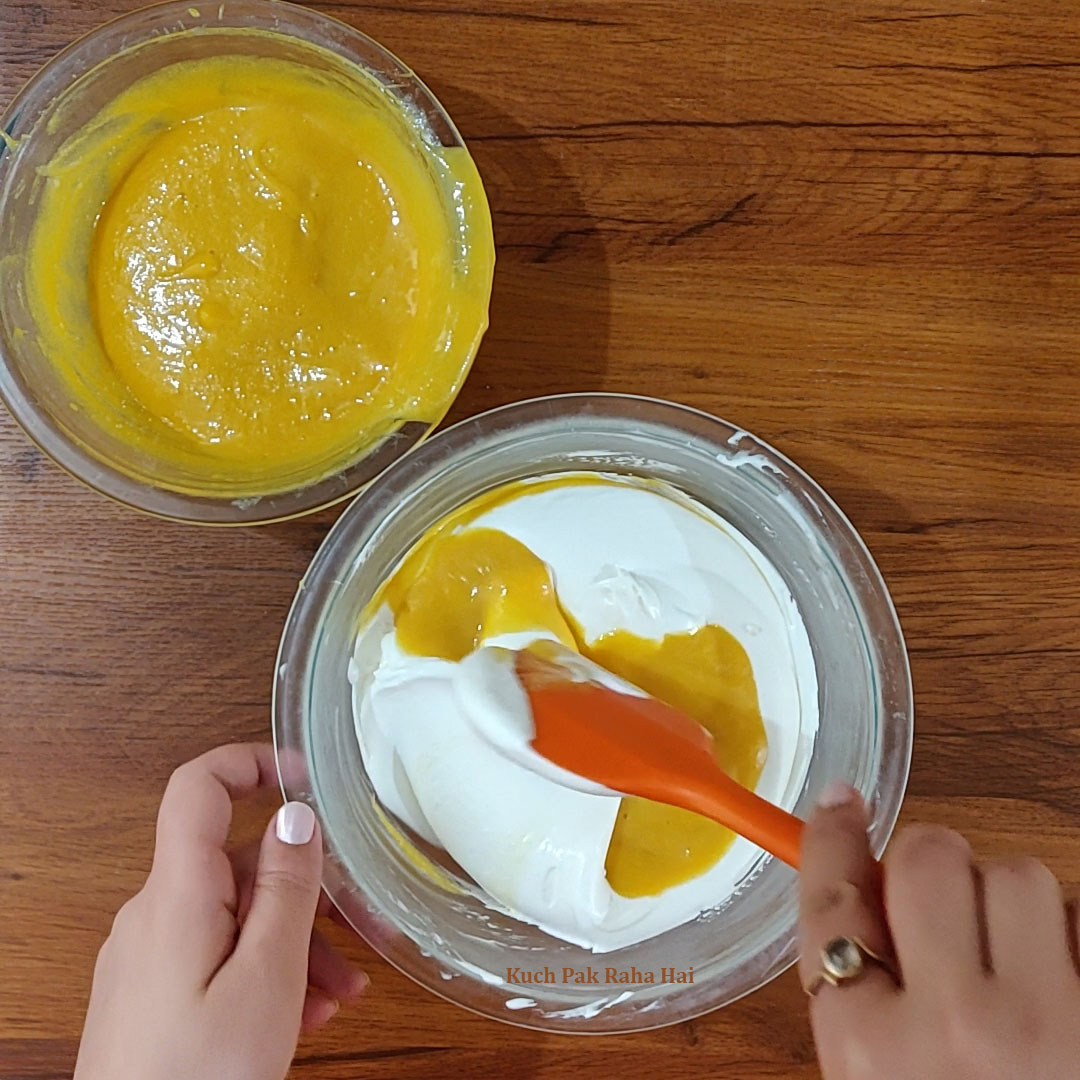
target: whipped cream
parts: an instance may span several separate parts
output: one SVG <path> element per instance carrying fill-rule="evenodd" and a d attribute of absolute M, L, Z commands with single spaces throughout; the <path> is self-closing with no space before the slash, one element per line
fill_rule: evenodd
<path fill-rule="evenodd" d="M 367 773 L 382 803 L 420 836 L 443 849 L 474 879 L 488 905 L 537 926 L 558 938 L 601 952 L 622 948 L 662 933 L 726 902 L 759 861 L 761 850 L 740 837 L 704 874 L 652 896 L 628 898 L 613 892 L 605 877 L 605 859 L 620 802 L 618 797 L 572 789 L 511 760 L 479 732 L 470 713 L 469 664 L 409 654 L 398 643 L 391 608 L 383 606 L 360 628 L 350 669 L 357 734 Z M 740 642 L 752 665 L 769 754 L 756 789 L 763 797 L 789 809 L 801 791 L 818 723 L 817 681 L 812 651 L 798 607 L 777 570 L 736 528 L 667 485 L 612 476 L 609 483 L 552 485 L 542 476 L 534 493 L 524 484 L 514 497 L 484 510 L 466 527 L 498 529 L 520 541 L 548 566 L 562 607 L 590 642 L 619 629 L 656 641 L 711 624 L 722 626 Z M 549 633 L 538 631 L 495 636 L 482 644 L 519 648 Z"/>

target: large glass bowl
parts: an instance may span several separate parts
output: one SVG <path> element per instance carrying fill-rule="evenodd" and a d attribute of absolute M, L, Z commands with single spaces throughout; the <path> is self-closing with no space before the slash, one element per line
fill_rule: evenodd
<path fill-rule="evenodd" d="M 348 669 L 359 615 L 381 582 L 426 529 L 472 497 L 508 481 L 564 471 L 594 470 L 666 480 L 736 525 L 777 567 L 800 607 L 814 654 L 819 685 L 820 722 L 806 780 L 791 809 L 804 817 L 829 780 L 850 780 L 871 804 L 871 845 L 879 855 L 896 820 L 908 774 L 913 704 L 907 656 L 894 609 L 879 572 L 855 530 L 827 495 L 798 467 L 757 438 L 703 412 L 652 399 L 603 394 L 559 396 L 527 401 L 479 415 L 446 430 L 392 466 L 348 507 L 325 540 L 300 585 L 281 640 L 272 718 L 285 795 L 310 802 L 322 822 L 327 850 L 325 887 L 341 911 L 384 957 L 428 989 L 467 1008 L 500 1020 L 545 1030 L 579 1033 L 630 1032 L 688 1019 L 742 997 L 785 970 L 796 958 L 796 875 L 763 853 L 730 902 L 652 940 L 599 957 L 485 907 L 448 857 L 434 874 L 402 846 L 365 773 L 355 736 Z M 694 982 L 632 986 L 516 985 L 504 979 L 508 968 L 589 967 L 646 971 L 694 968 Z"/>
<path fill-rule="evenodd" d="M 39 172 L 61 145 L 134 81 L 170 63 L 223 54 L 248 54 L 293 61 L 317 70 L 334 70 L 343 60 L 374 77 L 401 107 L 404 129 L 435 147 L 464 146 L 449 116 L 424 84 L 403 63 L 371 39 L 334 18 L 279 0 L 181 0 L 142 9 L 103 25 L 58 54 L 29 81 L 0 118 L 9 140 L 0 140 L 0 395 L 17 421 L 45 453 L 92 488 L 123 503 L 159 515 L 203 524 L 232 525 L 271 521 L 313 511 L 351 495 L 431 432 L 443 415 L 426 422 L 402 421 L 359 439 L 350 456 L 334 460 L 327 472 L 268 478 L 265 491 L 240 489 L 206 471 L 140 451 L 73 404 L 71 390 L 40 347 L 25 287 L 24 258 L 45 178 Z M 475 244 L 489 278 L 492 258 L 491 223 L 486 203 L 463 204 L 447 182 L 431 172 L 450 225 L 454 274 L 467 273 L 466 245 Z M 458 381 L 460 387 L 479 342 L 478 336 Z"/>

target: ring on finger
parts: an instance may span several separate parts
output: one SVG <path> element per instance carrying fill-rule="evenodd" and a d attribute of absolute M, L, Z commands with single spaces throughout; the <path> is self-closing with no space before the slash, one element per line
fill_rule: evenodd
<path fill-rule="evenodd" d="M 821 966 L 803 989 L 810 996 L 815 996 L 825 984 L 839 988 L 849 986 L 861 980 L 872 966 L 878 966 L 893 976 L 892 968 L 886 959 L 876 953 L 858 937 L 838 936 L 827 942 L 820 952 Z"/>

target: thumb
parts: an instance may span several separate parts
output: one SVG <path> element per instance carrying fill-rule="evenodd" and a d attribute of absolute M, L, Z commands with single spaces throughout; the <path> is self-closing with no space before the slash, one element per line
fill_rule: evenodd
<path fill-rule="evenodd" d="M 295 1004 L 296 1016 L 300 1016 L 307 986 L 310 939 L 320 893 L 323 856 L 320 831 L 313 809 L 303 802 L 288 802 L 280 808 L 268 827 L 261 844 L 248 913 L 241 929 L 232 960 L 243 970 L 256 976 L 279 1003 Z"/>

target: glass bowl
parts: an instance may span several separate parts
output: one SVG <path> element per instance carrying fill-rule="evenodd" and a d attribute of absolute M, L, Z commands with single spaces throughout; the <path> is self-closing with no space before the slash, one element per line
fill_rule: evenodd
<path fill-rule="evenodd" d="M 541 1030 L 588 1034 L 636 1031 L 685 1020 L 736 1000 L 783 972 L 796 958 L 797 885 L 795 872 L 762 853 L 730 901 L 658 937 L 599 957 L 486 907 L 448 857 L 412 850 L 376 799 L 357 748 L 348 671 L 359 615 L 378 586 L 429 527 L 471 498 L 501 484 L 543 474 L 590 470 L 666 480 L 734 524 L 774 563 L 799 605 L 814 653 L 819 687 L 819 726 L 805 781 L 791 808 L 803 817 L 830 780 L 851 781 L 871 804 L 871 845 L 879 855 L 896 821 L 908 773 L 914 708 L 907 657 L 893 605 L 878 570 L 855 530 L 827 495 L 797 466 L 753 436 L 703 412 L 665 402 L 631 396 L 574 394 L 526 401 L 482 414 L 451 427 L 389 468 L 346 509 L 317 552 L 299 588 L 282 635 L 274 690 L 273 725 L 285 796 L 310 802 L 322 822 L 327 853 L 325 888 L 348 920 L 385 958 L 432 992 L 488 1017 Z M 693 965 L 694 982 L 632 986 L 514 985 L 507 968 L 684 970 Z"/>
<path fill-rule="evenodd" d="M 204 469 L 163 459 L 133 446 L 78 408 L 67 385 L 39 344 L 25 286 L 25 254 L 44 180 L 38 170 L 111 99 L 142 77 L 172 62 L 235 52 L 291 60 L 317 70 L 340 70 L 343 61 L 374 77 L 399 106 L 411 139 L 437 147 L 464 147 L 449 116 L 427 88 L 403 63 L 368 37 L 334 18 L 280 0 L 183 0 L 142 9 L 105 24 L 74 43 L 46 64 L 12 101 L 0 121 L 9 138 L 0 142 L 0 396 L 28 435 L 63 468 L 103 494 L 149 513 L 202 524 L 231 525 L 265 522 L 303 514 L 348 497 L 429 434 L 446 413 L 470 366 L 485 325 L 480 326 L 459 378 L 441 414 L 430 421 L 396 421 L 381 432 L 359 438 L 352 452 L 329 463 L 323 473 L 279 477 L 256 490 L 214 477 Z M 493 256 L 490 215 L 483 198 L 468 203 L 429 167 L 451 226 L 453 272 L 464 280 L 468 244 L 483 255 L 476 264 L 490 280 Z"/>

